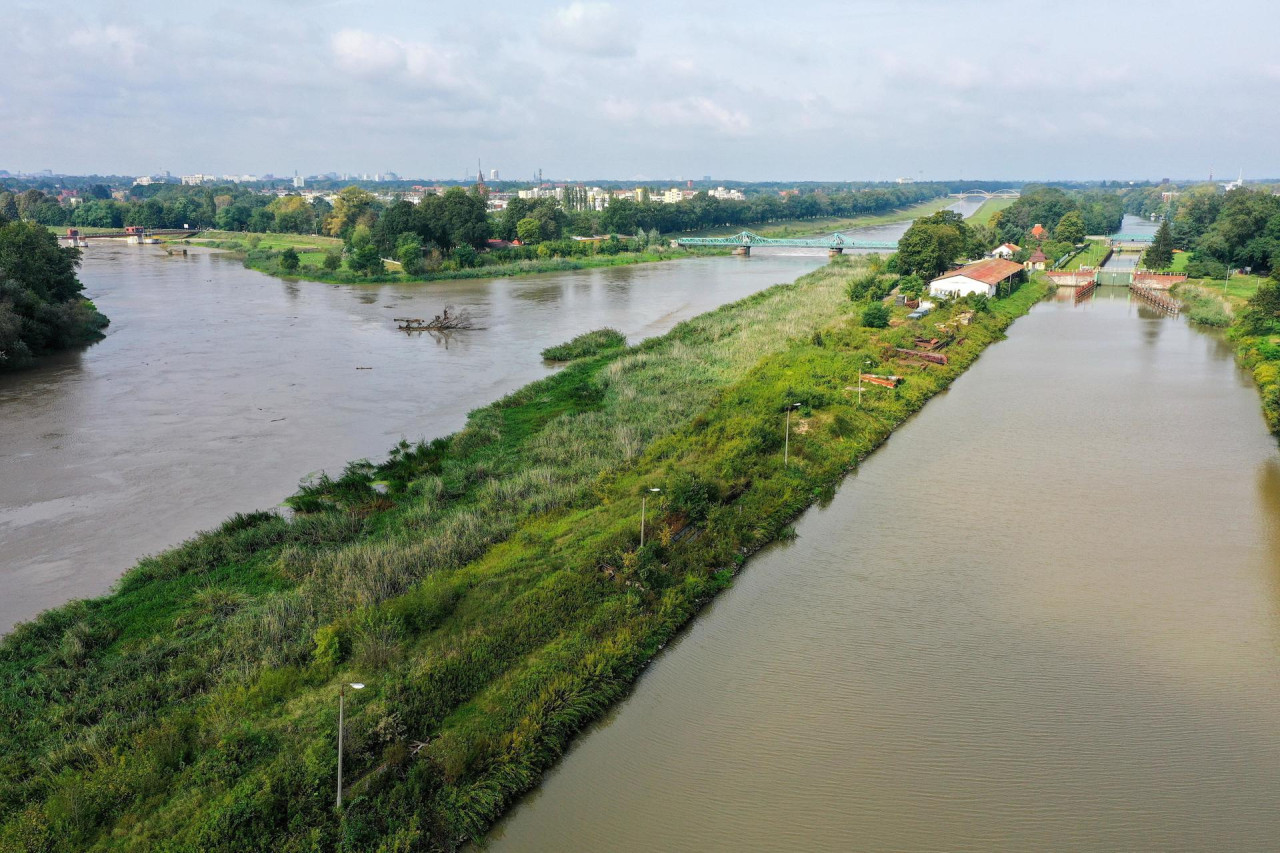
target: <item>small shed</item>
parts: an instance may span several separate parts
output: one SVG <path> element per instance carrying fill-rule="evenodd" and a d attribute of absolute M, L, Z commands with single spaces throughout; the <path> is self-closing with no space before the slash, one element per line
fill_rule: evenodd
<path fill-rule="evenodd" d="M 1007 260 L 1011 259 L 1013 255 L 1020 251 L 1020 247 L 1014 244 L 1006 242 L 1001 245 L 992 251 L 991 256 Z"/>
<path fill-rule="evenodd" d="M 1032 269 L 1041 271 L 1045 270 L 1048 260 L 1046 256 L 1040 248 L 1037 248 L 1030 257 L 1027 262 L 1027 269 Z"/>

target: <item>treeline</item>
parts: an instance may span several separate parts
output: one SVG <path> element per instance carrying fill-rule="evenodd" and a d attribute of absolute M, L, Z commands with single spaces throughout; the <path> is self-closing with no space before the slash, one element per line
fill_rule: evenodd
<path fill-rule="evenodd" d="M 348 238 L 358 223 L 385 233 L 417 232 L 427 246 L 446 249 L 461 245 L 482 246 L 487 238 L 519 239 L 518 222 L 532 217 L 539 222 L 538 240 L 605 234 L 634 235 L 637 231 L 671 233 L 727 226 L 751 227 L 774 221 L 879 214 L 941 196 L 948 188 L 940 184 L 910 184 L 839 192 L 816 191 L 783 195 L 772 192 L 753 196 L 744 201 L 716 199 L 703 191 L 676 205 L 616 198 L 602 211 L 567 211 L 556 199 L 512 199 L 506 210 L 492 217 L 485 215 L 483 191 L 453 187 L 441 195 L 428 195 L 418 205 L 380 200 L 375 194 L 355 186 L 344 188 L 333 205 L 322 199 L 308 201 L 299 195 L 274 196 L 234 186 L 193 187 L 170 185 L 134 186 L 124 200 L 113 199 L 106 185 L 92 185 L 77 204 L 65 204 L 41 190 L 0 191 L 0 214 L 55 226 L 119 228 L 135 224 L 149 228 L 216 228 L 221 230 L 310 234 L 320 232 Z M 377 230 L 377 222 L 388 215 L 393 223 Z M 388 250 L 395 240 L 375 237 Z"/>
<path fill-rule="evenodd" d="M 55 236 L 38 224 L 8 219 L 0 215 L 0 371 L 29 366 L 35 357 L 99 339 L 108 321 L 81 294 L 83 287 L 76 274 L 80 256 L 79 250 L 59 247 Z"/>
<path fill-rule="evenodd" d="M 743 201 L 718 199 L 701 192 L 683 203 L 671 204 L 615 199 L 601 212 L 594 214 L 599 222 L 593 233 L 631 234 L 640 229 L 655 229 L 663 233 L 684 232 L 724 226 L 753 226 L 780 220 L 850 217 L 883 213 L 944 195 L 945 186 L 930 184 L 907 184 L 898 186 L 849 192 L 816 192 L 781 196 L 776 194 L 758 195 Z"/>
<path fill-rule="evenodd" d="M 1063 235 L 1061 242 L 1076 243 L 1086 235 L 1106 235 L 1118 231 L 1123 223 L 1124 202 L 1117 194 L 1101 191 L 1086 191 L 1069 194 L 1058 188 L 1033 185 L 1028 185 L 1015 202 L 994 216 L 991 223 L 1002 241 L 1021 245 L 1030 240 L 1033 228 L 1038 224 L 1055 236 L 1062 220 L 1072 214 L 1068 220 L 1069 233 Z"/>
<path fill-rule="evenodd" d="M 1185 271 L 1194 278 L 1220 278 L 1229 269 L 1249 268 L 1255 274 L 1266 275 L 1280 266 L 1280 198 L 1268 189 L 1237 188 L 1223 194 L 1213 185 L 1204 185 L 1185 192 L 1171 200 L 1164 211 L 1173 248 L 1193 253 Z"/>

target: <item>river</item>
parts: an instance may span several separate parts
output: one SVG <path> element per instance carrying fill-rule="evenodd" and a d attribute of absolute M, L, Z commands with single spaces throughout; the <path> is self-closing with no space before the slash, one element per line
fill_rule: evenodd
<path fill-rule="evenodd" d="M 798 540 L 766 549 L 651 665 L 630 695 L 579 739 L 555 769 L 491 834 L 490 851 L 1028 851 L 1276 850 L 1280 841 L 1280 455 L 1263 422 L 1255 389 L 1223 341 L 1131 301 L 1123 288 L 1100 288 L 1093 300 L 1043 302 L 850 477 L 829 505 L 808 511 L 797 524 Z"/>
<path fill-rule="evenodd" d="M 161 248 L 96 242 L 86 250 L 81 275 L 87 294 L 112 321 L 105 340 L 83 351 L 50 358 L 39 368 L 0 377 L 0 633 L 50 607 L 103 592 L 138 558 L 173 545 L 239 511 L 277 506 L 308 473 L 336 470 L 352 459 L 381 457 L 400 439 L 434 438 L 462 427 L 468 412 L 551 372 L 539 351 L 590 329 L 613 325 L 634 341 L 667 332 L 676 323 L 777 283 L 789 281 L 826 262 L 825 252 L 800 249 L 758 250 L 755 258 L 711 258 L 511 278 L 412 285 L 337 286 L 275 279 L 250 270 L 225 255 L 198 250 L 187 256 L 167 256 Z M 396 332 L 393 317 L 430 317 L 449 304 L 473 310 L 486 329 L 444 337 Z M 905 221 L 849 231 L 863 240 L 897 240 L 911 223 Z M 981 202 L 961 199 L 950 208 L 971 216 Z"/>
<path fill-rule="evenodd" d="M 594 328 L 614 325 L 633 341 L 665 332 L 680 321 L 779 282 L 789 281 L 827 261 L 823 253 L 747 258 L 709 258 L 515 278 L 416 285 L 342 286 L 283 281 L 254 272 L 222 254 L 203 252 L 171 257 L 158 248 L 114 243 L 89 247 L 81 274 L 88 294 L 113 321 L 106 339 L 86 350 L 56 357 L 38 369 L 0 376 L 0 631 L 71 598 L 100 594 L 139 557 L 171 546 L 239 511 L 276 506 L 310 471 L 340 469 L 349 459 L 382 457 L 396 441 L 449 434 L 462 426 L 468 412 L 554 370 L 538 355 L 542 349 Z M 393 317 L 430 317 L 447 305 L 471 308 L 485 329 L 445 337 L 397 332 Z"/>

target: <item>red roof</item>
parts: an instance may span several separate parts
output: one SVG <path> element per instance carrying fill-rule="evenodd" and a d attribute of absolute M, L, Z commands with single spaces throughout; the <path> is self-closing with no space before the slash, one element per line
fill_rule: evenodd
<path fill-rule="evenodd" d="M 993 258 L 972 263 L 946 273 L 934 279 L 934 282 L 957 276 L 961 276 L 990 285 L 995 285 L 1004 280 L 1023 270 L 1022 265 L 1015 262 L 999 258 Z"/>
<path fill-rule="evenodd" d="M 1029 261 L 1033 263 L 1046 262 L 1048 259 L 1041 249 L 1037 248 L 1030 257 Z"/>
<path fill-rule="evenodd" d="M 1036 223 L 1030 233 L 1035 237 L 1039 237 L 1049 232 L 1044 228 L 1042 224 Z"/>

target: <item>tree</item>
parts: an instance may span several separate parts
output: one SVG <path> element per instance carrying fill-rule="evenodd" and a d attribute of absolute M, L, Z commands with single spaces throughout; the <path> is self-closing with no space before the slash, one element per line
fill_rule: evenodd
<path fill-rule="evenodd" d="M 1068 211 L 1059 221 L 1054 232 L 1057 241 L 1068 243 L 1073 246 L 1083 241 L 1086 233 L 1084 219 L 1078 211 Z"/>
<path fill-rule="evenodd" d="M 24 366 L 35 356 L 101 338 L 99 330 L 108 323 L 81 294 L 82 286 L 74 273 L 81 257 L 78 249 L 59 247 L 57 239 L 51 232 L 37 224 L 15 220 L 0 225 L 0 370 Z"/>
<path fill-rule="evenodd" d="M 297 270 L 300 264 L 299 256 L 295 249 L 291 247 L 287 247 L 281 254 L 279 262 L 282 269 L 288 272 L 292 272 Z"/>
<path fill-rule="evenodd" d="M 1169 222 L 1166 218 L 1161 223 L 1158 229 L 1153 243 L 1145 252 L 1143 258 L 1144 265 L 1150 269 L 1164 269 L 1172 265 L 1173 255 L 1173 240 Z"/>
<path fill-rule="evenodd" d="M 518 238 L 521 242 L 527 245 L 533 245 L 541 241 L 542 237 L 541 228 L 541 224 L 538 219 L 531 217 L 526 217 L 518 222 L 516 230 Z"/>
<path fill-rule="evenodd" d="M 351 234 L 350 249 L 347 259 L 348 268 L 355 272 L 368 276 L 385 273 L 385 268 L 379 250 L 373 241 L 370 229 L 366 224 L 356 225 Z"/>
<path fill-rule="evenodd" d="M 455 247 L 452 254 L 454 260 L 460 268 L 468 268 L 476 265 L 478 258 L 478 254 L 472 246 L 465 244 Z"/>
<path fill-rule="evenodd" d="M 1274 277 L 1262 283 L 1258 290 L 1248 302 L 1241 318 L 1241 328 L 1246 334 L 1257 335 L 1273 333 L 1280 324 L 1280 282 Z"/>
<path fill-rule="evenodd" d="M 396 245 L 396 257 L 400 262 L 403 270 L 407 275 L 414 276 L 420 275 L 424 271 L 425 267 L 423 256 L 423 245 L 421 237 L 413 232 L 406 232 L 399 235 Z"/>
<path fill-rule="evenodd" d="M 372 226 L 377 216 L 377 199 L 370 193 L 353 184 L 340 192 L 334 203 L 332 212 L 325 221 L 324 230 L 328 235 L 347 239 L 357 225 Z"/>
<path fill-rule="evenodd" d="M 326 252 L 322 265 L 324 269 L 331 272 L 336 270 L 340 267 L 342 260 L 342 251 L 337 249 Z"/>
<path fill-rule="evenodd" d="M 890 315 L 890 309 L 882 302 L 873 302 L 864 308 L 861 315 L 861 322 L 864 327 L 873 328 L 884 328 L 888 326 Z"/>
<path fill-rule="evenodd" d="M 911 298 L 919 297 L 923 292 L 925 287 L 925 283 L 919 276 L 913 275 L 908 275 L 900 278 L 898 282 L 898 286 L 899 292 Z"/>
<path fill-rule="evenodd" d="M 900 273 L 917 275 L 926 280 L 931 280 L 951 268 L 953 262 L 963 255 L 971 240 L 971 235 L 961 216 L 954 212 L 945 210 L 924 218 L 916 220 L 899 241 L 896 264 Z"/>
<path fill-rule="evenodd" d="M 305 234 L 313 232 L 315 224 L 314 211 L 303 197 L 296 195 L 288 195 L 273 200 L 265 209 L 273 215 L 272 227 L 276 232 Z"/>

